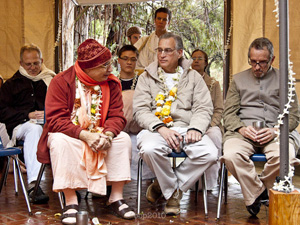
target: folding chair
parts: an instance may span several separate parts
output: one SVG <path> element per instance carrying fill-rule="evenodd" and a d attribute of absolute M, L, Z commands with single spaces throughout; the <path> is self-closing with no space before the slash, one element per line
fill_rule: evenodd
<path fill-rule="evenodd" d="M 31 215 L 31 209 L 28 195 L 26 187 L 24 181 L 23 177 L 18 160 L 18 155 L 22 153 L 21 149 L 14 147 L 6 148 L 5 149 L 3 145 L 0 137 L 0 157 L 7 157 L 8 159 L 6 167 L 3 175 L 1 179 L 0 186 L 0 194 L 4 184 L 6 184 L 6 181 L 9 169 L 9 162 L 11 157 L 13 160 L 14 177 L 15 185 L 15 192 L 17 196 L 18 194 L 18 183 L 16 170 L 17 170 L 19 177 L 21 185 L 25 199 L 27 206 L 29 214 Z"/>
<path fill-rule="evenodd" d="M 137 187 L 137 213 L 140 214 L 141 197 L 142 187 L 142 167 L 143 161 L 141 157 L 138 162 L 138 168 Z M 204 173 L 201 178 L 202 180 L 202 190 L 203 194 L 204 206 L 205 215 L 206 217 L 208 216 L 207 203 L 207 195 L 206 182 L 206 178 L 205 173 Z M 168 155 L 168 157 L 172 157 L 173 159 L 173 167 L 175 170 L 176 166 L 176 158 L 184 158 L 188 157 L 184 151 L 182 151 L 179 153 L 173 152 Z M 198 180 L 195 184 L 195 201 L 197 204 L 198 198 L 198 192 L 199 182 Z"/>
<path fill-rule="evenodd" d="M 217 212 L 217 220 L 219 220 L 220 216 L 221 205 L 222 201 L 223 191 L 224 188 L 224 203 L 227 204 L 228 185 L 228 172 L 224 163 L 222 163 L 221 170 L 221 175 L 220 182 L 218 199 Z M 265 154 L 259 153 L 255 153 L 257 154 L 253 154 L 250 158 L 253 162 L 267 162 L 267 160 Z"/>

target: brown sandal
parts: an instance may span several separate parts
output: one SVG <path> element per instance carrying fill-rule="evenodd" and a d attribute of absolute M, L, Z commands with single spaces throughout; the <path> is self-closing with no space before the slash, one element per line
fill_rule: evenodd
<path fill-rule="evenodd" d="M 76 225 L 76 213 L 65 213 L 66 211 L 70 209 L 74 209 L 78 211 L 79 210 L 79 206 L 75 204 L 70 205 L 66 206 L 65 206 L 63 210 L 63 215 L 62 213 L 61 220 L 62 224 L 75 225 Z M 73 218 L 71 217 L 75 217 L 75 222 L 64 222 L 63 220 L 66 218 Z"/>
<path fill-rule="evenodd" d="M 115 214 L 124 219 L 134 219 L 135 217 L 135 212 L 134 215 L 127 217 L 124 215 L 128 212 L 132 212 L 130 211 L 134 212 L 134 210 L 128 206 L 128 204 L 126 203 L 124 199 L 120 200 L 119 200 L 112 203 L 107 206 L 115 213 Z M 121 210 L 118 209 L 123 205 L 125 205 L 123 204 L 127 205 L 128 207 Z"/>

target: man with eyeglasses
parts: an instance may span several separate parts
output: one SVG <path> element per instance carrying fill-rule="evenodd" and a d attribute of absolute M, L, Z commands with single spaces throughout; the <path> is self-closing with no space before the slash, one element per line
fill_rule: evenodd
<path fill-rule="evenodd" d="M 20 140 L 24 141 L 23 150 L 25 163 L 27 171 L 27 176 L 29 191 L 30 201 L 34 203 L 47 203 L 49 198 L 46 194 L 45 195 L 40 187 L 34 199 L 32 198 L 33 190 L 41 164 L 37 160 L 36 154 L 38 142 L 42 132 L 42 126 L 44 119 L 45 96 L 50 82 L 55 75 L 55 73 L 46 67 L 43 63 L 42 53 L 39 47 L 33 44 L 29 44 L 22 47 L 20 51 L 20 66 L 18 71 L 9 79 L 4 83 L 0 90 L 0 122 L 5 123 L 9 135 L 11 139 L 7 146 L 13 146 L 16 144 L 16 140 Z"/>
<path fill-rule="evenodd" d="M 278 69 L 271 66 L 275 59 L 273 45 L 269 39 L 265 38 L 257 38 L 251 44 L 248 51 L 248 58 L 251 68 L 234 75 L 226 98 L 223 116 L 225 129 L 223 153 L 225 153 L 221 159 L 225 163 L 227 168 L 240 183 L 246 207 L 248 211 L 252 216 L 256 216 L 260 210 L 261 204 L 268 204 L 268 190 L 273 187 L 275 179 L 279 174 L 279 163 L 280 157 L 279 146 L 275 139 L 277 135 L 276 128 L 280 108 L 279 101 L 279 81 L 280 74 Z M 294 91 L 293 101 L 289 110 L 289 129 L 290 133 L 289 146 L 289 157 L 291 166 L 299 165 L 300 161 L 295 158 L 295 154 L 299 147 L 299 133 L 295 130 L 299 123 L 298 101 L 296 93 Z M 266 155 L 267 161 L 260 176 L 256 173 L 254 164 L 250 159 L 251 154 L 263 152 Z M 255 129 L 252 124 L 257 121 L 264 121 L 265 127 L 261 129 Z"/>
<path fill-rule="evenodd" d="M 137 63 L 137 69 L 141 71 L 141 73 L 144 69 L 146 67 L 155 60 L 156 60 L 156 54 L 155 50 L 158 46 L 158 41 L 160 36 L 167 32 L 168 25 L 170 24 L 171 18 L 172 15 L 170 10 L 166 8 L 160 8 L 155 11 L 154 21 L 155 25 L 155 31 L 154 31 L 148 36 L 144 36 L 137 42 L 133 45 L 138 49 L 139 55 L 139 57 Z"/>
<path fill-rule="evenodd" d="M 53 172 L 53 191 L 57 192 L 62 191 L 65 196 L 65 206 L 62 217 L 62 224 L 76 224 L 76 213 L 79 209 L 75 190 L 86 189 L 90 192 L 101 195 L 106 195 L 106 185 L 112 186 L 107 203 L 112 212 L 125 219 L 134 219 L 136 215 L 123 198 L 123 186 L 131 180 L 130 175 L 131 142 L 129 135 L 122 131 L 127 123 L 124 116 L 121 86 L 117 77 L 112 74 L 111 60 L 112 56 L 110 50 L 93 39 L 86 39 L 77 49 L 77 58 L 75 65 L 57 75 L 50 84 L 46 100 L 46 122 L 38 147 L 38 161 L 45 163 L 51 163 Z"/>
<path fill-rule="evenodd" d="M 156 176 L 157 180 L 147 188 L 146 196 L 149 201 L 154 203 L 163 195 L 167 201 L 164 212 L 169 215 L 180 214 L 180 201 L 183 193 L 190 189 L 210 166 L 217 162 L 218 150 L 208 136 L 204 135 L 209 125 L 213 111 L 213 106 L 209 91 L 204 81 L 195 70 L 190 69 L 190 65 L 189 61 L 183 58 L 183 43 L 181 37 L 172 33 L 166 33 L 160 37 L 157 52 L 158 61 L 151 63 L 140 76 L 134 95 L 133 106 L 134 118 L 143 129 L 137 136 L 137 144 L 140 151 L 140 155 Z M 175 169 L 173 170 L 167 155 L 173 151 L 185 151 L 188 157 Z"/>

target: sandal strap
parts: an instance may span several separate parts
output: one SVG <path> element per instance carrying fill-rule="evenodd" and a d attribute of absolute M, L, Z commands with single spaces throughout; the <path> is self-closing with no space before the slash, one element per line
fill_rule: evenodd
<path fill-rule="evenodd" d="M 120 200 L 114 202 L 109 205 L 110 208 L 116 213 L 123 218 L 126 219 L 125 217 L 124 217 L 126 213 L 132 211 L 134 212 L 134 210 L 130 207 L 129 206 L 125 201 L 124 199 Z M 123 205 L 124 204 L 128 206 L 128 207 L 121 210 L 119 210 L 119 207 Z"/>
<path fill-rule="evenodd" d="M 63 212 L 65 212 L 70 209 L 74 209 L 78 211 L 79 211 L 79 207 L 78 204 L 70 204 L 72 205 L 65 206 L 63 210 Z"/>
<path fill-rule="evenodd" d="M 76 219 L 76 213 L 65 213 L 61 215 L 61 220 L 63 220 L 65 218 L 75 217 Z"/>

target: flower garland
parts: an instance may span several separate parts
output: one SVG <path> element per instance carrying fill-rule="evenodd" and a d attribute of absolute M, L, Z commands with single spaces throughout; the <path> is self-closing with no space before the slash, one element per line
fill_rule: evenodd
<path fill-rule="evenodd" d="M 91 87 L 85 85 L 79 81 L 77 77 L 76 78 L 76 94 L 75 99 L 74 108 L 73 112 L 75 112 L 75 115 L 72 120 L 73 124 L 77 125 L 81 125 L 89 131 L 93 133 L 100 132 L 102 131 L 101 127 L 99 127 L 101 116 L 100 112 L 102 100 L 101 101 L 102 96 L 102 92 L 100 86 L 98 85 Z M 89 123 L 84 125 L 80 123 L 78 117 L 80 112 L 81 104 L 85 104 L 87 108 L 87 114 L 89 121 Z M 90 96 L 91 98 L 90 100 L 85 98 L 86 94 L 84 93 L 90 93 L 86 96 Z"/>
<path fill-rule="evenodd" d="M 280 140 L 280 126 L 283 125 L 283 119 L 285 115 L 289 114 L 289 110 L 291 107 L 291 102 L 295 101 L 291 98 L 296 95 L 294 94 L 295 90 L 295 83 L 296 79 L 293 77 L 295 74 L 292 69 L 293 68 L 293 64 L 290 59 L 290 54 L 288 54 L 288 102 L 285 104 L 283 112 L 278 117 L 277 125 L 273 127 L 278 129 L 274 133 L 278 135 L 275 139 L 277 144 L 279 144 Z M 285 180 L 276 179 L 276 181 L 274 184 L 273 189 L 279 191 L 288 193 L 293 191 L 294 190 L 294 186 L 292 184 L 292 178 L 294 174 L 293 172 L 295 167 L 289 166 L 289 171 L 288 176 L 285 176 Z M 276 13 L 275 17 L 276 19 L 277 27 L 279 27 L 279 2 L 278 0 L 274 0 L 275 8 L 274 12 Z M 290 48 L 289 51 L 290 53 Z"/>
<path fill-rule="evenodd" d="M 135 90 L 135 87 L 137 82 L 138 76 L 136 72 L 132 81 L 131 90 Z M 117 77 L 120 81 L 122 84 L 122 80 L 119 73 L 117 76 Z"/>
<path fill-rule="evenodd" d="M 173 125 L 173 119 L 170 114 L 171 114 L 171 106 L 173 102 L 177 99 L 177 96 L 178 84 L 183 71 L 182 67 L 178 66 L 176 69 L 176 73 L 174 73 L 172 78 L 174 82 L 174 86 L 173 86 L 170 91 L 165 83 L 166 79 L 165 73 L 161 67 L 158 67 L 158 76 L 161 81 L 162 81 L 163 85 L 163 92 L 159 92 L 156 96 L 155 100 L 156 102 L 156 109 L 155 116 L 156 116 L 168 127 L 174 126 Z"/>

